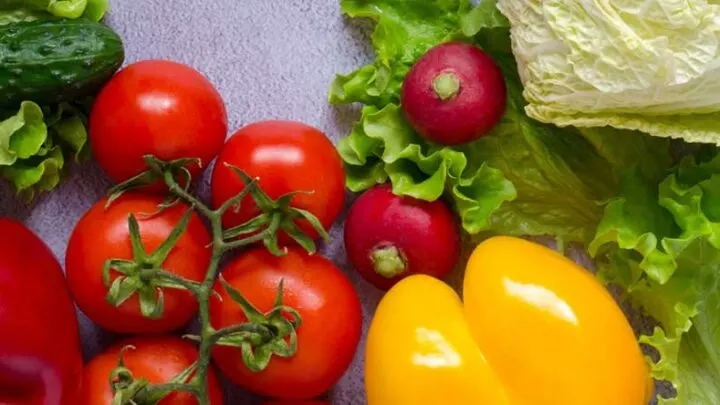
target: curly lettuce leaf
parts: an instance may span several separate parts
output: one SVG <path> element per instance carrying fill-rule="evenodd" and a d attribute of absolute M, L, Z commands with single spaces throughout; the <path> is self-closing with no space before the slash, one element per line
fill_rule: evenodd
<path fill-rule="evenodd" d="M 357 124 L 353 132 L 339 143 L 339 150 L 348 167 L 347 182 L 348 188 L 353 191 L 361 191 L 389 179 L 392 183 L 394 193 L 431 201 L 439 199 L 447 189 L 452 190 L 452 195 L 465 227 L 472 230 L 486 228 L 489 216 L 505 202 L 516 198 L 516 190 L 500 171 L 485 164 L 477 166 L 470 164 L 463 152 L 449 148 L 437 148 L 424 143 L 403 117 L 398 106 L 390 104 L 381 110 L 371 106 L 365 107 L 362 121 Z"/>
<path fill-rule="evenodd" d="M 76 163 L 80 163 L 89 158 L 90 149 L 87 141 L 88 137 L 86 125 L 80 116 L 75 115 L 65 118 L 57 122 L 52 128 L 60 139 L 67 145 L 67 149 L 75 156 Z"/>
<path fill-rule="evenodd" d="M 660 323 L 651 336 L 641 336 L 641 342 L 653 346 L 660 354 L 659 362 L 652 362 L 654 378 L 671 382 L 677 393 L 677 397 L 660 399 L 660 404 L 693 405 L 720 403 L 720 386 L 716 383 L 720 372 L 720 300 L 718 292 L 720 285 L 720 172 L 720 156 L 707 162 L 697 163 L 691 158 L 686 159 L 663 181 L 652 181 L 636 172 L 623 177 L 621 192 L 606 205 L 604 217 L 589 248 L 590 253 L 598 260 L 601 277 L 608 282 L 622 286 L 633 303 Z"/>
<path fill-rule="evenodd" d="M 652 135 L 720 145 L 720 131 L 716 124 L 720 118 L 720 22 L 720 7 L 705 0 L 692 1 L 654 0 L 642 2 L 631 2 L 618 0 L 577 2 L 562 0 L 499 0 L 499 7 L 511 22 L 513 47 L 525 88 L 528 115 L 543 122 L 580 127 L 605 126 L 642 131 Z"/>
<path fill-rule="evenodd" d="M 446 194 L 454 203 L 465 230 L 472 234 L 489 232 L 516 235 L 551 235 L 569 242 L 590 240 L 603 212 L 599 202 L 611 197 L 617 185 L 616 167 L 640 165 L 646 171 L 657 171 L 669 165 L 668 142 L 664 140 L 647 140 L 641 134 L 624 131 L 594 130 L 583 133 L 542 124 L 529 118 L 524 112 L 525 102 L 510 44 L 508 22 L 497 9 L 494 1 L 486 0 L 475 7 L 464 1 L 365 1 L 343 1 L 343 11 L 352 16 L 370 17 L 378 22 L 372 40 L 378 57 L 373 64 L 361 68 L 349 75 L 337 77 L 330 90 L 330 101 L 335 104 L 357 102 L 365 104 L 361 118 L 349 136 L 341 140 L 338 148 L 347 168 L 347 184 L 352 191 L 359 191 L 390 180 L 395 193 L 432 201 Z M 505 74 L 509 99 L 506 116 L 491 134 L 474 143 L 454 148 L 431 145 L 423 140 L 404 119 L 398 100 L 403 78 L 413 63 L 428 49 L 449 39 L 473 41 L 493 56 Z M 626 152 L 648 148 L 640 158 Z M 407 12 L 411 2 L 415 12 Z"/>
<path fill-rule="evenodd" d="M 82 17 L 95 21 L 101 21 L 104 17 L 109 8 L 109 0 L 88 0 L 87 5 L 83 13 Z"/>
<path fill-rule="evenodd" d="M 466 13 L 460 14 L 460 22 L 462 33 L 467 37 L 472 37 L 484 30 L 498 28 L 505 28 L 509 27 L 509 22 L 496 6 L 496 0 L 488 0 L 486 1 L 480 1 L 477 7 L 473 7 Z"/>
<path fill-rule="evenodd" d="M 104 16 L 109 7 L 108 0 L 4 0 L 0 5 L 0 25 L 21 21 L 31 21 L 39 19 L 56 17 L 63 18 L 75 19 L 83 17 L 96 21 L 100 21 Z"/>
<path fill-rule="evenodd" d="M 44 154 L 19 162 L 11 166 L 4 166 L 0 167 L 0 175 L 12 182 L 16 188 L 18 193 L 27 201 L 32 200 L 37 194 L 51 190 L 58 186 L 62 178 L 65 161 L 61 148 L 58 146 L 52 148 Z"/>
<path fill-rule="evenodd" d="M 29 200 L 39 193 L 51 190 L 59 184 L 67 160 L 73 156 L 79 164 L 89 157 L 87 126 L 84 106 L 64 103 L 54 108 L 43 108 L 32 102 L 27 101 L 22 103 L 18 112 L 10 116 L 0 114 L 0 129 L 0 175 L 12 184 L 19 193 Z"/>
<path fill-rule="evenodd" d="M 668 142 L 656 141 L 646 145 L 642 136 L 635 133 L 602 131 L 590 135 L 542 124 L 528 118 L 522 110 L 525 104 L 522 94 L 522 88 L 514 72 L 501 63 L 505 72 L 509 98 L 506 116 L 491 134 L 476 142 L 460 148 L 471 160 L 484 162 L 490 166 L 499 169 L 515 187 L 518 193 L 517 198 L 499 207 L 490 217 L 490 226 L 484 229 L 499 234 L 522 236 L 539 236 L 550 235 L 565 242 L 589 242 L 602 215 L 602 209 L 599 203 L 611 197 L 617 188 L 619 167 L 636 166 L 652 172 L 659 156 L 668 156 L 665 160 L 669 166 Z M 612 150 L 634 150 L 641 146 L 648 146 L 643 157 L 614 155 L 616 160 L 608 160 L 605 154 Z M 591 135 L 602 138 L 602 142 L 592 139 Z"/>
<path fill-rule="evenodd" d="M 61 103 L 46 119 L 52 135 L 63 146 L 63 150 L 68 154 L 74 155 L 76 163 L 81 163 L 87 160 L 90 156 L 90 151 L 87 132 L 88 122 L 87 116 L 92 104 L 92 100 L 86 100 L 80 103 Z"/>
<path fill-rule="evenodd" d="M 19 159 L 26 159 L 36 154 L 45 142 L 47 137 L 47 127 L 43 119 L 43 111 L 37 104 L 30 102 L 23 102 L 18 112 L 14 115 L 0 122 L 0 166 L 5 166 L 14 164 Z"/>

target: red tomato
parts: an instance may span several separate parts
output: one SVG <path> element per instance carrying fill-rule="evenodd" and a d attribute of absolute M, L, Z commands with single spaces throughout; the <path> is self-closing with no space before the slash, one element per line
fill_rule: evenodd
<path fill-rule="evenodd" d="M 168 382 L 192 365 L 198 358 L 198 351 L 194 345 L 180 338 L 172 336 L 156 336 L 152 337 L 134 337 L 123 341 L 111 347 L 91 360 L 85 368 L 83 374 L 80 405 L 111 405 L 113 396 L 109 380 L 111 372 L 117 367 L 120 351 L 126 346 L 130 345 L 135 347 L 126 349 L 123 353 L 124 364 L 133 374 L 136 379 L 143 378 L 153 384 L 160 384 Z M 211 405 L 222 405 L 224 401 L 220 384 L 212 367 L 208 374 L 208 387 Z M 197 405 L 197 400 L 189 393 L 172 393 L 159 402 L 158 405 Z"/>
<path fill-rule="evenodd" d="M 258 177 L 260 186 L 271 198 L 275 199 L 286 193 L 297 191 L 313 192 L 309 195 L 297 195 L 292 202 L 293 206 L 309 211 L 317 217 L 325 228 L 329 229 L 342 210 L 345 196 L 344 187 L 344 169 L 339 155 L 328 138 L 316 128 L 298 122 L 286 121 L 265 121 L 252 124 L 239 130 L 231 137 L 222 151 L 214 168 L 212 179 L 212 203 L 217 208 L 228 199 L 236 195 L 244 189 L 244 183 L 233 170 L 225 166 L 226 163 L 238 167 L 253 177 Z M 224 224 L 227 228 L 239 225 L 258 215 L 259 211 L 249 196 L 243 202 L 238 213 L 231 210 L 224 217 Z M 317 238 L 317 234 L 306 221 L 299 222 L 301 229 L 312 237 Z"/>
<path fill-rule="evenodd" d="M 151 153 L 162 160 L 173 160 L 181 158 L 200 158 L 204 168 L 216 157 L 222 148 L 227 132 L 227 114 L 222 98 L 212 84 L 201 73 L 190 67 L 176 62 L 161 60 L 147 60 L 130 65 L 119 72 L 108 82 L 97 97 L 90 116 L 90 142 L 94 155 L 102 168 L 115 182 L 122 182 L 147 169 L 143 156 Z M 194 165 L 190 168 L 195 178 L 202 169 Z"/>
<path fill-rule="evenodd" d="M 219 346 L 214 349 L 213 356 L 217 365 L 232 381 L 259 395 L 284 399 L 308 399 L 318 397 L 334 386 L 351 364 L 361 335 L 362 323 L 362 312 L 358 296 L 348 279 L 327 259 L 319 255 L 310 255 L 298 247 L 293 247 L 286 256 L 277 257 L 260 248 L 249 251 L 231 262 L 223 271 L 224 278 L 263 313 L 272 309 L 280 281 L 284 280 L 284 304 L 297 310 L 303 321 L 297 331 L 298 351 L 292 358 L 273 357 L 265 370 L 256 373 L 249 370 L 243 362 L 239 349 Z M 210 313 L 213 326 L 219 328 L 244 323 L 246 319 L 237 303 L 232 300 L 220 284 L 216 283 L 215 288 L 222 298 L 222 302 L 215 297 L 211 300 Z"/>
<path fill-rule="evenodd" d="M 111 331 L 123 333 L 154 333 L 171 331 L 185 325 L 197 311 L 197 301 L 187 290 L 164 288 L 164 314 L 158 319 L 145 318 L 140 311 L 137 293 L 117 308 L 105 301 L 108 290 L 102 279 L 103 266 L 107 259 L 132 259 L 133 255 L 128 226 L 128 217 L 132 212 L 137 218 L 144 247 L 147 253 L 153 253 L 172 231 L 188 208 L 185 204 L 179 204 L 150 218 L 143 218 L 142 214 L 154 213 L 164 197 L 137 193 L 124 194 L 105 210 L 107 199 L 100 200 L 78 222 L 71 236 L 66 255 L 66 273 L 71 292 L 80 309 L 94 322 Z M 195 281 L 203 281 L 211 257 L 211 236 L 199 216 L 193 213 L 187 228 L 163 264 L 162 269 Z M 111 279 L 115 279 L 120 274 L 113 271 Z"/>
<path fill-rule="evenodd" d="M 0 404 L 7 405 L 49 404 L 56 405 L 76 405 L 80 377 L 83 366 L 76 313 L 59 263 L 45 244 L 27 228 L 12 220 L 0 218 Z"/>

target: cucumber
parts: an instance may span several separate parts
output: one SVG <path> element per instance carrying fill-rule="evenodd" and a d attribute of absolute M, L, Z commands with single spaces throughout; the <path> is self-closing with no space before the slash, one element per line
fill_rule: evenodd
<path fill-rule="evenodd" d="M 0 27 L 0 107 L 17 107 L 20 102 L 27 100 L 42 104 L 76 100 L 94 94 L 120 67 L 124 61 L 124 50 L 121 38 L 108 26 L 85 19 L 70 20 L 64 19 L 12 23 Z"/>

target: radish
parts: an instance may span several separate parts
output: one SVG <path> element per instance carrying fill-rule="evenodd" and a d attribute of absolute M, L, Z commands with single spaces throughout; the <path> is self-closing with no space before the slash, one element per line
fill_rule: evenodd
<path fill-rule="evenodd" d="M 460 254 L 460 236 L 452 211 L 443 201 L 428 202 L 409 197 L 394 196 L 389 185 L 379 185 L 362 194 L 349 210 L 344 232 L 345 245 L 349 260 L 364 278 L 382 290 L 387 290 L 402 279 L 412 274 L 422 273 L 441 279 L 454 269 Z"/>
<path fill-rule="evenodd" d="M 467 143 L 477 139 L 491 131 L 501 120 L 505 110 L 507 98 L 505 81 L 502 73 L 492 58 L 474 45 L 458 42 L 451 42 L 439 45 L 431 49 L 415 63 L 404 80 L 401 97 L 401 105 L 409 122 L 426 140 L 443 145 L 457 145 Z"/>

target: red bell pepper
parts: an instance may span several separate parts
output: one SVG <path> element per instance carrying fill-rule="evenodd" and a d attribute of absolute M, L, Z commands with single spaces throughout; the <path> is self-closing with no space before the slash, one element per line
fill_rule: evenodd
<path fill-rule="evenodd" d="M 21 224 L 8 219 L 0 218 L 0 405 L 76 405 L 83 364 L 76 312 L 66 286 L 61 267 L 49 248 L 33 233 Z"/>

